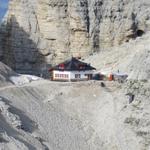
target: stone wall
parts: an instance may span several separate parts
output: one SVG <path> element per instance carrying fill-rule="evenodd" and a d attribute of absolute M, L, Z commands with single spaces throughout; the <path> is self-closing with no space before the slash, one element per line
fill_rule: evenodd
<path fill-rule="evenodd" d="M 14 0 L 10 1 L 8 15 L 5 23 L 1 32 L 2 37 L 0 41 L 1 46 L 0 51 L 0 56 L 4 62 L 16 69 L 22 69 L 29 70 L 37 68 L 45 64 L 56 64 L 72 56 L 85 56 L 97 51 L 101 51 L 107 48 L 121 44 L 124 42 L 128 42 L 131 38 L 135 38 L 150 30 L 150 1 L 144 0 L 141 1 L 137 0 L 112 0 L 114 1 L 106 0 L 31 0 Z"/>

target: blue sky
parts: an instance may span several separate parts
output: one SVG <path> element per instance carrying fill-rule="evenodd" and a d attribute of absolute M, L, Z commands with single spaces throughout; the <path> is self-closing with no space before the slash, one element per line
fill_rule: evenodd
<path fill-rule="evenodd" d="M 5 14 L 7 10 L 8 2 L 10 0 L 0 0 L 0 22 L 1 20 Z"/>

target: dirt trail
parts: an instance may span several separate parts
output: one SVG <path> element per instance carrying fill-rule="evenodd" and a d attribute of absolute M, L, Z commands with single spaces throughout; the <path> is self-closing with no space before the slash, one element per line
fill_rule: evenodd
<path fill-rule="evenodd" d="M 3 87 L 0 87 L 0 91 L 5 90 L 11 88 L 16 88 L 16 86 L 14 85 L 7 85 Z"/>

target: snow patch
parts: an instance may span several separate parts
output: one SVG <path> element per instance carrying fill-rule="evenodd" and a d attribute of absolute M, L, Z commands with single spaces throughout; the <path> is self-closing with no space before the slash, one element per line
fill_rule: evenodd
<path fill-rule="evenodd" d="M 41 80 L 42 78 L 35 76 L 31 75 L 27 75 L 19 74 L 15 76 L 10 76 L 9 79 L 12 83 L 19 86 L 29 83 L 33 81 Z"/>

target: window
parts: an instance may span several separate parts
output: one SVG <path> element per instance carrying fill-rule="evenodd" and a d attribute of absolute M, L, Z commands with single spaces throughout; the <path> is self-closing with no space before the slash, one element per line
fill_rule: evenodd
<path fill-rule="evenodd" d="M 67 74 L 65 74 L 65 78 L 69 78 L 69 75 Z"/>
<path fill-rule="evenodd" d="M 69 75 L 67 74 L 57 74 L 56 72 L 55 77 L 56 78 L 69 78 Z"/>
<path fill-rule="evenodd" d="M 55 74 L 55 77 L 58 77 L 58 74 Z"/>
<path fill-rule="evenodd" d="M 89 80 L 92 79 L 92 74 L 85 74 L 85 75 Z"/>
<path fill-rule="evenodd" d="M 64 64 L 60 64 L 59 67 L 60 70 L 64 70 L 65 66 Z"/>
<path fill-rule="evenodd" d="M 78 68 L 81 69 L 79 70 L 85 69 L 85 65 L 83 64 L 79 64 Z"/>
<path fill-rule="evenodd" d="M 79 74 L 75 74 L 75 78 L 79 79 L 80 77 L 81 79 L 81 75 Z"/>
<path fill-rule="evenodd" d="M 65 74 L 65 78 L 68 78 L 67 75 L 68 74 Z"/>

